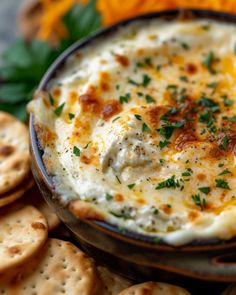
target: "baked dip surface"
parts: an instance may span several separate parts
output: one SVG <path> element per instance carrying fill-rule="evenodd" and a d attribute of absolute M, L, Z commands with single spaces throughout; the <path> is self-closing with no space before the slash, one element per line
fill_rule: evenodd
<path fill-rule="evenodd" d="M 125 229 L 156 237 L 162 237 L 168 244 L 181 245 L 197 239 L 230 239 L 236 235 L 236 183 L 235 179 L 236 111 L 236 29 L 234 25 L 220 23 L 213 21 L 174 21 L 146 20 L 121 29 L 110 37 L 95 42 L 71 56 L 49 84 L 46 92 L 39 92 L 28 108 L 34 113 L 36 131 L 43 150 L 43 159 L 48 172 L 52 176 L 56 191 L 60 197 L 79 218 L 102 219 Z"/>

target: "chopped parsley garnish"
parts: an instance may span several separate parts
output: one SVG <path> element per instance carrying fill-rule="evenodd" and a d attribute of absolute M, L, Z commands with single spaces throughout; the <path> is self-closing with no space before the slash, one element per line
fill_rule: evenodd
<path fill-rule="evenodd" d="M 151 79 L 148 75 L 144 74 L 143 76 L 143 80 L 142 85 L 143 87 L 147 87 L 148 85 L 151 81 Z"/>
<path fill-rule="evenodd" d="M 145 65 L 151 66 L 152 65 L 152 61 L 150 57 L 148 57 L 144 59 L 144 62 L 147 64 Z"/>
<path fill-rule="evenodd" d="M 218 167 L 223 167 L 224 165 L 224 163 L 220 163 L 219 162 Z"/>
<path fill-rule="evenodd" d="M 231 122 L 236 122 L 236 116 L 228 117 L 225 116 L 222 118 Z"/>
<path fill-rule="evenodd" d="M 134 188 L 135 184 L 136 183 L 131 183 L 133 184 L 128 184 L 127 186 L 130 190 Z"/>
<path fill-rule="evenodd" d="M 199 194 L 195 194 L 197 195 L 192 195 L 192 199 L 195 204 L 195 205 L 200 207 L 202 211 L 205 209 L 206 205 L 206 200 L 204 197 L 202 200 Z"/>
<path fill-rule="evenodd" d="M 210 187 L 202 187 L 198 188 L 199 190 L 200 191 L 205 194 L 206 194 L 206 195 L 210 193 L 211 190 Z"/>
<path fill-rule="evenodd" d="M 110 210 L 110 214 L 111 214 L 118 218 L 122 218 L 126 220 L 128 219 L 132 219 L 132 215 L 131 217 L 130 213 L 126 212 L 127 213 L 121 213 L 123 212 L 119 213 L 118 213 L 111 211 Z"/>
<path fill-rule="evenodd" d="M 159 161 L 162 166 L 165 162 L 165 159 L 160 159 Z"/>
<path fill-rule="evenodd" d="M 119 90 L 120 86 L 121 85 L 116 85 L 116 89 Z"/>
<path fill-rule="evenodd" d="M 151 96 L 147 94 L 145 97 L 147 103 L 154 103 L 155 101 L 152 96 Z"/>
<path fill-rule="evenodd" d="M 159 183 L 156 187 L 155 189 L 158 190 L 166 188 L 175 188 L 173 189 L 180 187 L 180 185 L 179 180 L 177 180 L 175 179 L 175 175 L 171 176 L 173 177 L 167 179 L 167 180 L 164 181 Z"/>
<path fill-rule="evenodd" d="M 51 105 L 53 106 L 54 104 L 54 100 L 53 96 L 49 93 L 48 94 L 49 100 Z"/>
<path fill-rule="evenodd" d="M 128 103 L 131 97 L 130 93 L 128 93 L 124 95 L 119 97 L 120 102 L 121 104 L 126 103 Z"/>
<path fill-rule="evenodd" d="M 233 104 L 233 100 L 229 99 L 227 95 L 224 95 L 220 97 L 223 99 L 224 106 L 228 107 L 226 106 L 232 106 Z"/>
<path fill-rule="evenodd" d="M 161 128 L 157 129 L 158 132 L 167 139 L 169 139 L 171 137 L 173 133 L 175 128 L 179 128 L 181 127 L 186 123 L 185 120 L 180 120 L 182 121 L 178 121 L 173 123 L 166 122 L 163 126 L 162 124 Z"/>
<path fill-rule="evenodd" d="M 135 118 L 140 121 L 142 120 L 142 119 L 141 115 L 137 114 L 134 114 Z"/>
<path fill-rule="evenodd" d="M 225 169 L 220 173 L 219 174 L 219 175 L 232 174 L 232 172 L 227 168 Z"/>
<path fill-rule="evenodd" d="M 203 64 L 208 70 L 211 74 L 216 74 L 216 72 L 213 67 L 214 63 L 214 62 L 218 60 L 215 56 L 213 52 L 211 52 L 213 51 L 209 52 L 205 58 L 204 57 L 202 64 L 203 62 Z"/>
<path fill-rule="evenodd" d="M 215 181 L 216 183 L 216 187 L 226 189 L 230 189 L 229 185 L 227 181 L 223 179 L 216 179 Z"/>
<path fill-rule="evenodd" d="M 91 141 L 87 143 L 83 148 L 83 149 L 87 149 L 88 147 L 92 142 Z"/>
<path fill-rule="evenodd" d="M 141 96 L 145 95 L 141 92 L 137 92 L 137 95 L 141 97 Z"/>
<path fill-rule="evenodd" d="M 75 116 L 75 114 L 71 113 L 67 114 L 69 115 L 69 119 L 72 120 Z"/>
<path fill-rule="evenodd" d="M 80 149 L 76 146 L 74 146 L 73 149 L 73 154 L 78 157 L 80 156 Z"/>
<path fill-rule="evenodd" d="M 108 193 L 106 193 L 106 197 L 105 195 L 107 201 L 109 201 L 113 199 L 113 196 Z"/>
<path fill-rule="evenodd" d="M 143 123 L 142 127 L 142 131 L 145 132 L 150 132 L 151 130 L 149 126 L 145 123 Z"/>
<path fill-rule="evenodd" d="M 137 82 L 131 79 L 128 80 L 128 83 L 132 84 L 136 86 L 140 86 L 147 87 L 150 82 L 151 82 L 151 78 L 146 74 L 144 74 L 143 77 L 143 81 L 140 83 Z"/>
<path fill-rule="evenodd" d="M 121 185 L 121 181 L 117 175 L 115 175 L 116 178 L 119 184 L 120 183 Z"/>
<path fill-rule="evenodd" d="M 54 113 L 58 116 L 60 116 L 62 112 L 65 105 L 65 103 L 62 103 L 58 108 L 54 110 Z"/>
<path fill-rule="evenodd" d="M 188 50 L 189 49 L 189 45 L 187 43 L 183 42 L 182 41 L 181 45 L 183 49 Z"/>
<path fill-rule="evenodd" d="M 192 175 L 193 171 L 191 168 L 187 168 L 185 172 L 182 173 L 183 178 L 184 177 L 187 177 Z"/>
<path fill-rule="evenodd" d="M 166 140 L 162 141 L 160 141 L 159 144 L 159 146 L 161 150 L 165 147 L 169 145 L 167 144 L 170 144 L 170 142 Z"/>
<path fill-rule="evenodd" d="M 182 81 L 187 83 L 188 81 L 189 83 L 188 77 L 186 76 L 180 76 L 179 80 L 180 79 Z"/>
<path fill-rule="evenodd" d="M 122 117 L 119 116 L 115 118 L 112 120 L 112 124 L 113 123 Z"/>
<path fill-rule="evenodd" d="M 202 29 L 206 31 L 208 31 L 210 29 L 210 25 L 208 24 L 204 24 L 206 25 L 202 25 Z"/>
<path fill-rule="evenodd" d="M 210 98 L 203 96 L 197 101 L 197 104 L 203 107 L 204 108 L 208 108 L 213 112 L 217 112 L 221 109 L 220 108 L 218 103 L 214 101 Z"/>
<path fill-rule="evenodd" d="M 208 86 L 206 87 L 214 89 L 217 87 L 218 83 L 219 82 L 212 82 L 206 85 Z"/>
<path fill-rule="evenodd" d="M 219 149 L 226 150 L 227 149 L 229 142 L 230 139 L 228 135 L 225 135 L 223 138 L 219 147 L 221 148 Z"/>

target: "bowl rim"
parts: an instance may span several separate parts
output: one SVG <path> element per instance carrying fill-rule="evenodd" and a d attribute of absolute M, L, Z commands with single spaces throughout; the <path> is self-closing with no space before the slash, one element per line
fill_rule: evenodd
<path fill-rule="evenodd" d="M 219 11 L 199 9 L 190 9 L 182 9 L 166 10 L 139 15 L 122 21 L 108 27 L 100 29 L 93 33 L 89 36 L 78 41 L 73 44 L 62 53 L 52 64 L 43 76 L 39 85 L 36 91 L 44 91 L 52 78 L 56 76 L 57 72 L 64 64 L 67 59 L 76 52 L 104 37 L 106 38 L 116 33 L 121 28 L 128 26 L 133 23 L 140 21 L 147 21 L 157 19 L 163 19 L 175 21 L 179 19 L 183 20 L 198 19 L 213 20 L 225 23 L 232 23 L 236 25 L 236 15 Z M 217 239 L 219 238 L 204 240 L 193 240 L 192 242 L 179 246 L 175 246 L 167 243 L 161 239 L 157 242 L 154 241 L 157 237 L 147 235 L 132 231 L 120 229 L 120 228 L 105 221 L 89 220 L 82 220 L 91 226 L 109 235 L 133 244 L 143 246 L 149 248 L 168 251 L 179 250 L 189 251 L 218 250 L 228 248 L 236 247 L 236 237 L 228 241 Z M 43 179 L 44 183 L 54 196 L 57 195 L 54 189 L 52 178 L 47 172 L 42 157 L 43 151 L 39 145 L 36 132 L 34 128 L 34 117 L 31 112 L 29 121 L 30 131 L 30 136 L 31 150 L 35 158 L 37 166 Z M 79 218 L 74 216 L 77 220 Z"/>

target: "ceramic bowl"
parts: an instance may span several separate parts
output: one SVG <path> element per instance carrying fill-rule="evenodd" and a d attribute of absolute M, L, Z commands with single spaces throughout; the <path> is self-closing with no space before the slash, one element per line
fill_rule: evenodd
<path fill-rule="evenodd" d="M 121 272 L 127 276 L 139 281 L 158 278 L 167 281 L 175 282 L 179 284 L 185 280 L 185 286 L 187 281 L 191 282 L 206 281 L 225 282 L 236 281 L 236 255 L 234 254 L 236 247 L 236 239 L 228 241 L 214 240 L 195 241 L 190 244 L 180 247 L 173 247 L 166 244 L 162 241 L 158 244 L 153 243 L 153 239 L 147 236 L 128 231 L 122 231 L 117 227 L 105 222 L 81 220 L 77 218 L 66 208 L 61 205 L 58 197 L 55 192 L 51 177 L 46 172 L 42 159 L 42 151 L 39 146 L 36 133 L 34 127 L 34 118 L 31 114 L 30 119 L 31 153 L 32 159 L 32 170 L 38 185 L 44 197 L 48 203 L 56 212 L 61 220 L 70 230 L 75 238 L 80 244 L 86 252 L 93 256 L 102 263 L 114 268 L 116 271 Z M 69 56 L 75 52 L 95 42 L 101 42 L 114 34 L 119 28 L 128 26 L 137 20 L 166 19 L 170 21 L 174 21 L 179 18 L 212 19 L 222 22 L 236 23 L 236 16 L 217 12 L 201 10 L 171 10 L 139 16 L 119 23 L 111 27 L 101 30 L 90 37 L 75 44 L 65 51 L 53 64 L 49 69 L 43 78 L 37 90 L 45 90 L 49 81 L 53 78 Z"/>

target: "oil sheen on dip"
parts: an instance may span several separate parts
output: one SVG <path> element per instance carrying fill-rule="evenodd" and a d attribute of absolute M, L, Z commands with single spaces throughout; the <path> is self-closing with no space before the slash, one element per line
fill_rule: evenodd
<path fill-rule="evenodd" d="M 49 84 L 46 92 L 40 92 L 28 108 L 35 114 L 35 127 L 44 152 L 43 159 L 48 172 L 53 178 L 56 190 L 67 205 L 78 199 L 93 206 L 103 219 L 122 228 L 154 237 L 160 237 L 169 244 L 180 245 L 196 240 L 205 240 L 216 238 L 227 240 L 236 235 L 236 170 L 235 166 L 236 140 L 236 26 L 210 21 L 165 21 L 155 20 L 136 23 L 120 30 L 107 38 L 100 39 L 71 56 Z"/>

